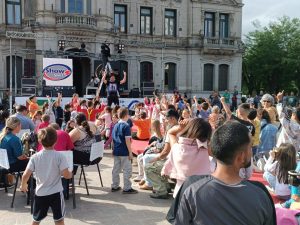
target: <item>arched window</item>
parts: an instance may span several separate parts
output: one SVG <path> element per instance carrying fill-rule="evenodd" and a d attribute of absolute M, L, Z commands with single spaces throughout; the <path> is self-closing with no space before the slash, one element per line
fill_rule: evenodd
<path fill-rule="evenodd" d="M 152 94 L 154 90 L 153 70 L 153 64 L 150 62 L 141 62 L 140 67 L 140 88 L 142 91 L 142 96 L 145 96 L 152 95 Z"/>
<path fill-rule="evenodd" d="M 144 82 L 153 82 L 153 63 L 149 62 L 141 62 L 140 67 L 140 79 L 141 83 Z"/>
<path fill-rule="evenodd" d="M 16 56 L 12 56 L 12 83 L 14 88 L 15 86 L 15 74 L 17 79 L 17 88 L 21 88 L 21 80 L 23 71 L 22 58 L 23 57 Z M 6 58 L 6 62 L 7 80 L 7 87 L 10 87 L 10 56 L 7 56 Z M 15 67 L 16 69 L 16 74 L 15 73 Z M 15 64 L 16 62 L 16 66 Z"/>
<path fill-rule="evenodd" d="M 219 91 L 229 90 L 228 89 L 228 80 L 229 66 L 225 64 L 221 64 L 223 65 L 219 65 L 219 89 L 218 87 Z"/>
<path fill-rule="evenodd" d="M 174 90 L 176 87 L 176 64 L 174 63 L 166 63 L 165 66 L 165 77 L 164 81 L 165 89 L 168 90 Z"/>
<path fill-rule="evenodd" d="M 213 90 L 214 74 L 214 65 L 212 64 L 205 64 L 204 67 L 204 79 L 203 83 L 204 83 L 203 87 L 204 91 L 211 91 Z"/>

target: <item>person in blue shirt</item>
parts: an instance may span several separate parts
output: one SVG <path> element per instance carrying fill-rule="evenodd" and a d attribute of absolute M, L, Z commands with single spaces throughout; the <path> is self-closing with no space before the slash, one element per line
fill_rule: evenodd
<path fill-rule="evenodd" d="M 271 122 L 271 120 L 269 114 L 266 110 L 263 110 L 262 113 L 261 122 L 260 141 L 257 152 L 260 153 L 267 153 L 271 150 L 276 146 L 276 135 L 278 131 L 278 128 L 274 125 Z"/>
<path fill-rule="evenodd" d="M 34 131 L 35 127 L 35 126 L 32 120 L 27 116 L 28 112 L 27 107 L 23 105 L 20 105 L 16 106 L 16 112 L 18 112 L 14 115 L 20 120 L 21 125 L 21 129 L 30 129 L 30 131 Z"/>
<path fill-rule="evenodd" d="M 120 183 L 120 172 L 123 171 L 123 177 L 124 181 L 123 194 L 134 194 L 138 192 L 132 188 L 130 179 L 132 175 L 132 168 L 131 161 L 133 157 L 131 147 L 131 134 L 130 127 L 127 122 L 129 117 L 129 113 L 127 108 L 119 108 L 119 117 L 120 119 L 118 123 L 114 126 L 112 134 L 113 142 L 113 148 L 114 164 L 112 172 L 112 187 L 111 191 L 114 192 L 121 190 Z"/>
<path fill-rule="evenodd" d="M 16 135 L 21 129 L 21 123 L 19 119 L 15 116 L 11 116 L 6 120 L 6 124 L 1 133 L 0 134 L 0 148 L 8 150 L 7 151 L 8 159 L 10 166 L 9 172 L 16 172 L 23 171 L 25 170 L 28 163 L 28 158 L 23 153 L 23 149 L 21 141 Z"/>

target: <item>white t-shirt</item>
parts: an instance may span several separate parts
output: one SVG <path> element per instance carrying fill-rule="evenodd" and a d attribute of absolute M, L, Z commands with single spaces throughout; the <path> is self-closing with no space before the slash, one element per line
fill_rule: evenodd
<path fill-rule="evenodd" d="M 29 162 L 27 168 L 33 172 L 35 172 L 36 184 L 36 196 L 45 196 L 57 193 L 63 191 L 61 179 L 61 172 L 68 168 L 68 164 L 67 160 L 65 156 L 54 150 L 42 150 L 31 157 Z"/>

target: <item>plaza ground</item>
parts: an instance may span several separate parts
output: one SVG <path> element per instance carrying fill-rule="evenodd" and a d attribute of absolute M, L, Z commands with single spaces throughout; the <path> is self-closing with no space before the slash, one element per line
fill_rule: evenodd
<path fill-rule="evenodd" d="M 66 201 L 66 208 L 67 212 L 65 222 L 66 225 L 85 225 L 89 224 L 98 225 L 162 225 L 170 224 L 165 219 L 166 214 L 173 199 L 163 200 L 153 199 L 149 198 L 150 191 L 141 191 L 137 194 L 129 195 L 125 195 L 120 192 L 113 193 L 110 191 L 111 179 L 111 175 L 113 160 L 110 150 L 105 150 L 104 157 L 100 164 L 101 173 L 103 181 L 104 187 L 101 187 L 96 166 L 91 166 L 86 169 L 90 195 L 87 196 L 83 181 L 79 187 L 78 183 L 79 173 L 75 177 L 77 209 L 73 209 L 71 194 L 70 199 Z M 26 205 L 26 198 L 24 193 L 17 191 L 14 208 L 10 208 L 13 189 L 10 189 L 8 195 L 3 191 L 0 192 L 0 225 L 27 225 L 31 223 L 30 207 Z M 51 209 L 49 215 L 41 224 L 53 224 Z M 136 177 L 137 166 L 135 162 L 133 164 L 133 177 Z M 133 182 L 133 188 L 138 189 L 137 184 Z M 122 183 L 122 173 L 121 176 Z"/>

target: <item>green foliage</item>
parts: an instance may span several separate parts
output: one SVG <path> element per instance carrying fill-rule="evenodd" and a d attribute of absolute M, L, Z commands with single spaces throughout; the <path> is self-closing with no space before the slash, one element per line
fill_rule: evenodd
<path fill-rule="evenodd" d="M 247 90 L 249 94 L 255 91 L 264 90 L 271 93 L 274 93 L 280 90 L 292 91 L 296 91 L 300 85 L 300 19 L 291 19 L 288 17 L 283 17 L 263 28 L 256 24 L 256 30 L 247 34 L 245 42 L 245 52 L 243 58 L 243 90 Z"/>

